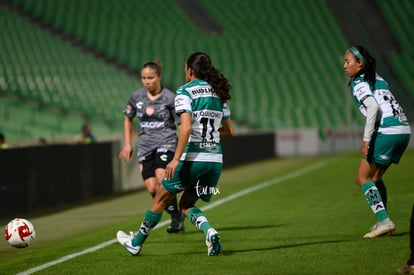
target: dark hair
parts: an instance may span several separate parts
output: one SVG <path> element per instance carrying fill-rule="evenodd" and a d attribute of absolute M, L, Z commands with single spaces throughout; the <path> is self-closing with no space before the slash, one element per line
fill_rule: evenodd
<path fill-rule="evenodd" d="M 141 70 L 148 67 L 149 68 L 150 68 L 156 71 L 156 72 L 160 77 L 161 73 L 161 63 L 158 61 L 151 61 L 146 63 L 142 66 Z"/>
<path fill-rule="evenodd" d="M 376 62 L 375 58 L 371 56 L 369 52 L 362 46 L 355 46 L 352 48 L 356 48 L 362 56 L 362 60 L 364 62 L 364 66 L 360 72 L 359 71 L 359 75 L 364 74 L 364 80 L 368 82 L 371 87 L 375 87 L 376 77 Z M 361 60 L 353 51 L 351 51 L 357 60 Z"/>
<path fill-rule="evenodd" d="M 193 70 L 196 77 L 203 80 L 207 81 L 211 85 L 213 89 L 215 94 L 220 97 L 223 102 L 226 102 L 231 99 L 230 92 L 231 86 L 227 78 L 216 68 L 211 64 L 211 60 L 209 56 L 205 53 L 201 52 L 195 52 L 189 56 L 186 62 L 187 66 Z"/>

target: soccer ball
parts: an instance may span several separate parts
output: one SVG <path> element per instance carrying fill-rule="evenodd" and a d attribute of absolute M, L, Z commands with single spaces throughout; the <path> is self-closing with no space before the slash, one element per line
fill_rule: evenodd
<path fill-rule="evenodd" d="M 32 244 L 35 238 L 35 231 L 34 227 L 32 223 L 26 219 L 19 218 L 15 218 L 9 222 L 5 228 L 5 237 L 9 244 L 14 247 L 19 248 L 24 248 Z"/>

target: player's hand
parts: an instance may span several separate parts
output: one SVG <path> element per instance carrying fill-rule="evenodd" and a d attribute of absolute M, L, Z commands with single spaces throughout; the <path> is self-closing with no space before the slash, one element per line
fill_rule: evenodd
<path fill-rule="evenodd" d="M 126 145 L 126 147 L 125 145 L 119 155 L 119 158 L 123 161 L 129 161 L 132 155 L 133 151 L 131 147 L 131 146 Z"/>
<path fill-rule="evenodd" d="M 167 180 L 169 180 L 174 176 L 175 170 L 177 167 L 179 163 L 179 160 L 173 159 L 167 165 L 165 169 L 165 173 L 164 178 Z"/>
<path fill-rule="evenodd" d="M 368 147 L 369 143 L 368 141 L 364 141 L 362 144 L 361 149 L 362 157 L 365 159 L 367 159 L 368 153 Z"/>

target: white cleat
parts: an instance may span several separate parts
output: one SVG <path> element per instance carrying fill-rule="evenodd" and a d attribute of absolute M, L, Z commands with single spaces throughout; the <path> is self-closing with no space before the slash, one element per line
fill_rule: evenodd
<path fill-rule="evenodd" d="M 220 242 L 220 236 L 218 232 L 215 229 L 211 228 L 207 231 L 206 244 L 208 248 L 208 255 L 211 256 L 216 256 L 220 254 L 222 249 L 222 246 Z"/>
<path fill-rule="evenodd" d="M 369 233 L 365 234 L 363 238 L 373 238 L 380 237 L 384 235 L 388 235 L 389 236 L 393 234 L 395 230 L 395 226 L 393 222 L 391 221 L 384 223 L 378 223 L 374 225 Z"/>
<path fill-rule="evenodd" d="M 130 232 L 130 235 L 129 235 L 122 231 L 118 231 L 117 234 L 117 239 L 120 244 L 124 247 L 126 248 L 130 255 L 134 256 L 138 255 L 141 249 L 141 247 L 139 246 L 133 246 L 132 244 L 132 240 L 134 237 L 134 236 L 133 232 Z"/>

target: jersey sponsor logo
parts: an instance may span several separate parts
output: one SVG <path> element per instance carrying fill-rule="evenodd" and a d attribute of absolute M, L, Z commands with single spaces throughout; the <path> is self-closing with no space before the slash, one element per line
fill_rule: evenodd
<path fill-rule="evenodd" d="M 193 96 L 200 95 L 211 95 L 212 93 L 212 88 L 196 88 L 198 89 L 193 89 L 190 91 Z"/>
<path fill-rule="evenodd" d="M 193 112 L 193 116 L 196 120 L 199 117 L 216 118 L 221 119 L 223 114 L 222 112 L 216 111 L 207 110 L 204 110 L 200 111 L 195 111 Z"/>
<path fill-rule="evenodd" d="M 165 153 L 169 151 L 167 150 L 169 149 L 165 148 L 160 147 L 162 148 L 157 148 L 156 152 L 159 153 Z"/>
<path fill-rule="evenodd" d="M 219 152 L 219 147 L 218 147 L 216 142 L 203 139 L 201 143 L 199 144 L 199 148 L 204 149 L 209 149 L 209 152 L 215 153 L 213 152 Z"/>
<path fill-rule="evenodd" d="M 144 121 L 140 123 L 140 127 L 143 128 L 148 128 L 152 129 L 163 128 L 165 124 L 163 123 L 165 122 L 152 122 Z"/>

